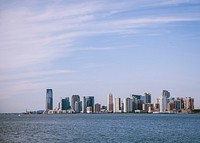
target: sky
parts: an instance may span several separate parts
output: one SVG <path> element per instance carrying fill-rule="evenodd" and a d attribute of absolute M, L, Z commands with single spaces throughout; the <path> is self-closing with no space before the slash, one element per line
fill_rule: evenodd
<path fill-rule="evenodd" d="M 195 108 L 200 108 L 200 93 L 199 95 L 200 84 L 200 0 L 137 0 L 133 1 L 115 0 L 52 0 L 45 1 L 35 0 L 0 0 L 0 113 L 7 112 L 23 112 L 26 110 L 34 110 L 45 109 L 46 89 L 53 88 L 54 104 L 56 108 L 61 98 L 70 97 L 75 94 L 82 96 L 94 95 L 96 103 L 107 105 L 107 99 L 110 92 L 116 97 L 124 98 L 128 97 L 132 94 L 143 94 L 148 91 L 152 96 L 152 102 L 156 102 L 156 98 L 161 97 L 161 90 L 168 90 L 172 97 L 193 97 L 195 101 Z"/>

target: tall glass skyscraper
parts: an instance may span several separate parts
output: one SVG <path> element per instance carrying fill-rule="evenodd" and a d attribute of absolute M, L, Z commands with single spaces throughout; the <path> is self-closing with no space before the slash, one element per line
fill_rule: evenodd
<path fill-rule="evenodd" d="M 108 105 L 109 103 L 108 108 L 109 106 L 109 112 L 113 112 L 113 96 L 111 92 L 109 95 L 108 103 L 109 101 Z"/>
<path fill-rule="evenodd" d="M 94 112 L 94 96 L 85 96 L 83 97 L 82 106 L 82 112 L 85 113 L 86 113 L 87 109 L 87 107 L 91 107 L 92 108 L 92 112 Z"/>
<path fill-rule="evenodd" d="M 46 92 L 46 110 L 53 110 L 53 90 L 51 89 L 47 89 Z"/>
<path fill-rule="evenodd" d="M 170 92 L 166 91 L 168 90 L 163 90 L 162 93 L 160 100 L 160 112 L 165 112 L 167 109 L 168 101 L 169 96 L 170 98 Z"/>
<path fill-rule="evenodd" d="M 78 113 L 82 111 L 82 101 L 75 101 L 75 112 Z"/>
<path fill-rule="evenodd" d="M 67 97 L 61 100 L 62 110 L 66 110 L 70 109 L 70 106 L 69 97 Z"/>
<path fill-rule="evenodd" d="M 76 100 L 78 102 L 80 102 L 80 96 L 78 95 L 73 95 L 71 98 L 71 108 L 74 112 L 75 110 L 75 104 Z"/>
<path fill-rule="evenodd" d="M 151 103 L 151 94 L 149 93 L 144 93 L 145 97 L 145 103 Z"/>

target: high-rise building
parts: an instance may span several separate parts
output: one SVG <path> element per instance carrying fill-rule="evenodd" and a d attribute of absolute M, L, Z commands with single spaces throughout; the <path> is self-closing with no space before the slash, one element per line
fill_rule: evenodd
<path fill-rule="evenodd" d="M 194 109 L 194 98 L 188 97 L 186 97 L 185 100 L 185 105 L 186 109 Z"/>
<path fill-rule="evenodd" d="M 113 112 L 113 96 L 111 92 L 109 95 L 109 100 L 108 98 L 109 104 L 108 102 L 109 106 L 108 104 L 109 110 L 108 108 L 109 112 Z"/>
<path fill-rule="evenodd" d="M 157 97 L 156 102 L 154 105 L 154 110 L 155 112 L 159 112 L 160 110 L 160 98 L 158 98 Z"/>
<path fill-rule="evenodd" d="M 142 96 L 142 95 L 131 94 L 133 95 L 131 96 L 137 99 L 141 100 Z"/>
<path fill-rule="evenodd" d="M 82 105 L 82 113 L 86 113 L 86 107 L 87 109 L 86 102 L 86 98 L 87 97 L 83 96 Z"/>
<path fill-rule="evenodd" d="M 133 106 L 132 108 L 133 103 L 131 98 L 127 97 L 129 98 L 124 99 L 124 112 L 129 113 L 133 111 Z"/>
<path fill-rule="evenodd" d="M 193 111 L 194 107 L 194 98 L 191 98 L 191 104 L 190 109 L 192 109 Z"/>
<path fill-rule="evenodd" d="M 167 111 L 168 107 L 167 109 L 168 105 L 168 99 L 170 96 L 170 92 L 166 91 L 168 90 L 163 90 L 162 93 L 160 100 L 160 112 L 164 112 Z"/>
<path fill-rule="evenodd" d="M 180 109 L 185 109 L 185 105 L 184 107 L 185 103 L 184 105 L 184 99 L 182 98 L 180 98 Z"/>
<path fill-rule="evenodd" d="M 133 111 L 136 110 L 142 110 L 142 105 L 144 102 L 144 96 L 140 95 L 138 95 L 132 94 L 133 107 Z"/>
<path fill-rule="evenodd" d="M 75 112 L 78 113 L 82 111 L 82 101 L 75 101 Z"/>
<path fill-rule="evenodd" d="M 70 108 L 70 106 L 69 97 L 67 97 L 61 100 L 61 104 L 62 108 L 60 109 L 65 110 L 71 109 Z"/>
<path fill-rule="evenodd" d="M 95 113 L 100 113 L 101 111 L 101 104 L 97 103 L 95 105 Z"/>
<path fill-rule="evenodd" d="M 168 102 L 168 112 L 172 111 L 174 108 L 174 103 L 172 102 Z"/>
<path fill-rule="evenodd" d="M 122 99 L 121 104 L 121 111 L 123 114 L 124 110 L 124 103 Z"/>
<path fill-rule="evenodd" d="M 72 111 L 75 111 L 75 104 L 76 100 L 78 103 L 80 100 L 80 96 L 78 95 L 72 95 L 71 100 L 71 107 Z"/>
<path fill-rule="evenodd" d="M 121 98 L 115 98 L 114 107 L 114 112 L 116 113 L 120 113 L 121 111 Z"/>
<path fill-rule="evenodd" d="M 46 92 L 46 110 L 53 110 L 53 90 L 51 89 L 47 89 Z"/>
<path fill-rule="evenodd" d="M 83 97 L 83 101 L 82 101 L 82 111 L 83 113 L 86 113 L 87 110 L 87 107 L 91 107 L 91 111 L 94 112 L 94 96 L 85 96 Z M 89 109 L 89 108 L 88 109 Z"/>
<path fill-rule="evenodd" d="M 174 101 L 174 109 L 178 110 L 182 109 L 181 108 L 180 102 L 181 104 L 180 98 L 176 98 Z"/>
<path fill-rule="evenodd" d="M 151 103 L 151 94 L 149 93 L 144 93 L 145 97 L 145 103 Z"/>

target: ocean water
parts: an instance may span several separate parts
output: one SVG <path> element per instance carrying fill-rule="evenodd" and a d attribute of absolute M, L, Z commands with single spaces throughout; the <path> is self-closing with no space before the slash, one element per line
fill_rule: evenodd
<path fill-rule="evenodd" d="M 26 142 L 31 143 L 42 142 L 47 143 L 51 142 L 66 143 L 72 142 L 79 143 L 121 143 L 136 142 L 140 143 L 147 142 L 155 143 L 156 142 L 160 143 L 164 142 L 179 143 L 195 143 L 200 142 L 200 114 L 65 114 L 43 115 L 23 115 L 19 116 L 16 114 L 0 114 L 0 142 L 4 143 L 24 143 Z"/>

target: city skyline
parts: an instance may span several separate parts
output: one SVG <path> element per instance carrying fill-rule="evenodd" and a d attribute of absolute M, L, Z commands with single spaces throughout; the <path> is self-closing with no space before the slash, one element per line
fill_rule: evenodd
<path fill-rule="evenodd" d="M 25 114 L 31 114 L 29 113 L 37 114 L 35 113 L 42 114 L 55 114 L 88 113 L 162 113 L 190 113 L 195 112 L 194 109 L 194 105 L 195 101 L 193 97 L 185 97 L 187 98 L 179 97 L 170 97 L 170 92 L 167 90 L 162 90 L 161 95 L 162 96 L 158 97 L 156 102 L 151 102 L 151 95 L 150 93 L 138 94 L 131 94 L 131 96 L 127 96 L 126 98 L 116 97 L 113 100 L 113 94 L 111 93 L 108 94 L 108 101 L 106 105 L 103 105 L 99 104 L 99 102 L 95 100 L 95 96 L 83 96 L 81 101 L 79 95 L 72 95 L 71 98 L 71 104 L 70 101 L 70 97 L 61 98 L 61 100 L 56 107 L 52 108 L 53 96 L 53 89 L 47 89 L 46 101 L 46 105 L 50 104 L 52 106 L 47 106 L 46 110 L 30 111 L 22 112 Z M 48 99 L 51 98 L 51 100 Z"/>
<path fill-rule="evenodd" d="M 44 89 L 53 89 L 53 106 L 56 106 L 61 97 L 65 98 L 74 95 L 94 95 L 99 104 L 103 105 L 107 105 L 107 94 L 111 93 L 116 97 L 126 98 L 130 93 L 139 94 L 147 92 L 152 94 L 151 102 L 155 102 L 157 97 L 161 95 L 160 91 L 167 89 L 172 97 L 191 97 L 195 98 L 195 108 L 200 108 L 200 98 L 199 94 L 200 84 L 200 68 L 199 64 L 200 58 L 200 26 L 200 1 L 196 0 L 164 0 L 122 1 L 118 0 L 102 1 L 75 1 L 68 0 L 62 1 L 55 1 L 23 0 L 19 1 L 13 0 L 8 1 L 4 0 L 0 0 L 0 109 L 0 113 L 9 112 L 21 112 L 26 110 L 45 109 L 46 98 L 44 96 Z M 79 105 L 78 101 L 72 106 Z"/>

